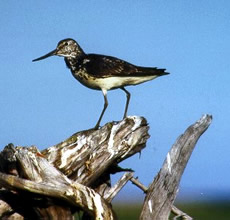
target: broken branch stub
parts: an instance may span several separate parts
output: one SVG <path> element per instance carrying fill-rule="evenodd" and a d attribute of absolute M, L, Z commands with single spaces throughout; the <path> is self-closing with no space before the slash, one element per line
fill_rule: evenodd
<path fill-rule="evenodd" d="M 143 206 L 140 218 L 142 220 L 146 220 L 150 219 L 155 220 L 163 220 L 168 219 L 173 205 L 173 203 L 176 197 L 180 180 L 188 161 L 197 142 L 200 136 L 204 133 L 211 123 L 212 119 L 212 115 L 205 115 L 194 124 L 189 127 L 177 140 L 167 155 L 162 167 L 157 176 L 156 176 L 148 189 Z"/>

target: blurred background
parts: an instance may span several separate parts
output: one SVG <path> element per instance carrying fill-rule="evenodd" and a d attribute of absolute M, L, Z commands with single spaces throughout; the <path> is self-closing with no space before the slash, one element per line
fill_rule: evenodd
<path fill-rule="evenodd" d="M 136 65 L 166 68 L 171 74 L 134 87 L 126 87 L 132 94 L 128 115 L 138 115 L 146 117 L 150 126 L 150 138 L 140 157 L 136 155 L 124 162 L 121 166 L 134 169 L 141 182 L 148 186 L 160 168 L 168 151 L 179 135 L 190 125 L 206 113 L 213 115 L 213 121 L 210 127 L 201 137 L 184 172 L 176 202 L 178 206 L 196 219 L 226 219 L 230 218 L 230 180 L 228 171 L 230 167 L 229 158 L 229 123 L 230 97 L 229 93 L 230 71 L 229 53 L 230 49 L 230 2 L 224 0 L 178 1 L 135 0 L 117 1 L 93 0 L 45 1 L 0 1 L 0 48 L 1 75 L 0 86 L 0 150 L 9 143 L 26 146 L 35 145 L 41 150 L 60 142 L 74 133 L 94 126 L 102 110 L 104 101 L 101 92 L 88 89 L 75 80 L 65 65 L 63 58 L 54 57 L 32 64 L 32 59 L 39 57 L 54 49 L 59 41 L 66 38 L 73 38 L 79 43 L 86 53 L 97 53 L 118 57 Z M 144 197 L 143 193 L 130 183 L 126 185 L 114 202 L 121 218 L 124 209 L 124 219 L 128 219 L 128 214 L 135 214 L 129 219 L 137 219 Z M 112 120 L 122 120 L 126 97 L 123 91 L 115 90 L 108 93 L 109 106 L 102 121 L 102 125 Z M 113 177 L 114 184 L 121 174 Z"/>

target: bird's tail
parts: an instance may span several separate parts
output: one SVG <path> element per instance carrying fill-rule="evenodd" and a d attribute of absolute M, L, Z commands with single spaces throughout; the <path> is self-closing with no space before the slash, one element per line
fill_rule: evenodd
<path fill-rule="evenodd" d="M 134 75 L 147 76 L 160 76 L 167 75 L 170 73 L 165 71 L 167 70 L 165 69 L 159 69 L 155 67 L 138 67 L 138 72 Z"/>

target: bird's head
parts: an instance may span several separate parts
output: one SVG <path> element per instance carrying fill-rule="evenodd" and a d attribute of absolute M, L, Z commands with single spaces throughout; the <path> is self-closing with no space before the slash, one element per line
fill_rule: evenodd
<path fill-rule="evenodd" d="M 36 61 L 38 61 L 55 55 L 64 57 L 69 58 L 74 58 L 76 59 L 84 54 L 83 50 L 81 48 L 75 40 L 69 38 L 67 39 L 61 40 L 58 44 L 55 50 L 52 51 L 45 55 L 33 60 L 33 62 Z"/>

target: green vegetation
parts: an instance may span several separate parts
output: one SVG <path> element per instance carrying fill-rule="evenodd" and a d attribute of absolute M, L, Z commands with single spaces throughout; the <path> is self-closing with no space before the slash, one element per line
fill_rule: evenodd
<path fill-rule="evenodd" d="M 114 210 L 117 215 L 118 219 L 121 220 L 133 220 L 138 219 L 141 211 L 142 206 L 141 205 L 141 204 L 130 205 L 122 204 L 114 204 L 113 207 Z"/>
<path fill-rule="evenodd" d="M 195 220 L 229 220 L 230 218 L 230 203 L 183 203 L 178 203 L 176 206 L 189 215 Z M 141 210 L 141 204 L 132 205 L 118 204 L 114 204 L 113 207 L 117 215 L 119 220 L 138 220 Z"/>
<path fill-rule="evenodd" d="M 184 211 L 184 212 L 188 214 L 196 220 L 226 220 L 230 219 L 230 204 L 229 202 L 227 203 L 187 203 L 183 204 L 181 203 L 177 204 L 177 207 Z"/>

